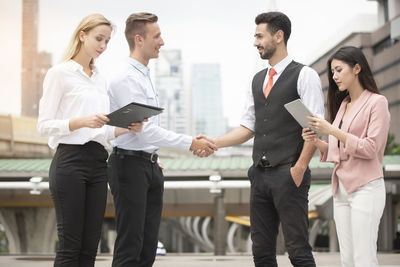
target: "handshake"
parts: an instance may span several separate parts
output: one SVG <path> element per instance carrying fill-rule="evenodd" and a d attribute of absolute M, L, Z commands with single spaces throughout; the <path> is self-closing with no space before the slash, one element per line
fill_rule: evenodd
<path fill-rule="evenodd" d="M 199 157 L 207 157 L 214 153 L 214 151 L 218 150 L 218 148 L 216 144 L 215 145 L 215 140 L 206 136 L 202 135 L 198 135 L 197 137 L 193 138 L 192 143 L 189 150 Z"/>

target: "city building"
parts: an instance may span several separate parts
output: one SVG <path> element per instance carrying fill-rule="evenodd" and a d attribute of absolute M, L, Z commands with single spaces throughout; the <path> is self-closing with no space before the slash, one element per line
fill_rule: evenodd
<path fill-rule="evenodd" d="M 226 122 L 223 117 L 222 95 L 221 90 L 220 64 L 194 64 L 192 67 L 192 72 L 191 76 L 193 112 L 194 130 L 194 134 L 204 134 L 211 137 L 215 137 L 224 134 L 226 130 Z"/>
<path fill-rule="evenodd" d="M 39 0 L 24 0 L 22 7 L 22 55 L 21 78 L 21 116 L 37 117 L 38 113 L 38 108 L 41 95 L 37 86 L 38 57 L 37 53 L 38 41 L 38 31 L 39 9 Z"/>
<path fill-rule="evenodd" d="M 52 54 L 44 51 L 40 51 L 37 55 L 37 59 L 36 78 L 36 87 L 34 91 L 35 93 L 35 102 L 36 100 L 35 105 L 38 105 L 43 92 L 43 83 L 45 76 L 47 72 L 52 66 Z M 38 114 L 34 114 L 36 118 Z"/>
<path fill-rule="evenodd" d="M 321 79 L 323 90 L 326 96 L 328 88 L 327 67 L 326 63 L 329 57 L 342 46 L 353 46 L 360 47 L 366 56 L 371 68 L 378 87 L 381 93 L 388 99 L 391 116 L 391 124 L 390 133 L 395 134 L 396 143 L 400 141 L 400 122 L 398 119 L 400 116 L 400 27 L 400 1 L 380 0 L 378 6 L 379 24 L 378 28 L 371 32 L 356 32 L 352 33 L 339 42 L 331 49 L 320 56 L 317 60 L 309 65 L 317 71 Z"/>
<path fill-rule="evenodd" d="M 161 115 L 161 126 L 166 129 L 174 131 L 178 133 L 189 134 L 190 132 L 189 113 L 187 109 L 191 107 L 185 101 L 186 96 L 183 84 L 183 77 L 182 66 L 181 51 L 176 49 L 177 50 L 162 50 L 159 55 L 158 59 L 155 63 L 155 88 L 158 90 L 160 106 L 164 108 L 164 111 Z"/>

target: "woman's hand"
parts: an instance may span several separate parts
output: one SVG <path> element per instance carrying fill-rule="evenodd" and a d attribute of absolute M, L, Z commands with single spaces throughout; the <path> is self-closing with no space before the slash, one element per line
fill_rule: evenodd
<path fill-rule="evenodd" d="M 72 119 L 69 121 L 69 125 L 70 131 L 73 131 L 84 127 L 93 128 L 100 128 L 104 126 L 109 120 L 109 118 L 105 115 L 107 114 L 97 113 L 99 114 L 95 114 L 87 116 Z"/>
<path fill-rule="evenodd" d="M 303 128 L 302 132 L 302 136 L 305 142 L 307 142 L 311 143 L 315 145 L 319 139 L 318 135 L 313 131 L 309 128 Z"/>
<path fill-rule="evenodd" d="M 310 126 L 317 131 L 321 133 L 327 134 L 331 134 L 335 128 L 334 126 L 324 119 L 312 116 L 310 116 L 306 117 L 310 120 L 309 123 Z"/>

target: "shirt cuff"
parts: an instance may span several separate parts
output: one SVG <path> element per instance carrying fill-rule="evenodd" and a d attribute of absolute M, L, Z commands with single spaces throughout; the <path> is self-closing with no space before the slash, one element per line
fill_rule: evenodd
<path fill-rule="evenodd" d="M 183 135 L 183 140 L 181 144 L 181 148 L 184 150 L 189 151 L 191 146 L 193 137 L 185 135 L 184 137 Z"/>
<path fill-rule="evenodd" d="M 349 155 L 354 155 L 356 153 L 358 144 L 358 139 L 357 137 L 353 135 L 348 133 L 346 137 L 346 141 L 345 145 L 344 152 L 345 153 Z"/>
<path fill-rule="evenodd" d="M 71 132 L 69 126 L 69 121 L 71 120 L 67 119 L 66 120 L 62 120 L 60 124 L 60 135 L 69 135 Z"/>
<path fill-rule="evenodd" d="M 105 128 L 106 132 L 106 137 L 107 141 L 108 141 L 112 140 L 116 138 L 115 133 L 115 128 L 117 127 L 113 126 L 105 125 L 106 129 Z"/>
<path fill-rule="evenodd" d="M 240 125 L 248 129 L 253 132 L 255 132 L 254 128 L 254 124 L 246 121 L 242 121 Z"/>

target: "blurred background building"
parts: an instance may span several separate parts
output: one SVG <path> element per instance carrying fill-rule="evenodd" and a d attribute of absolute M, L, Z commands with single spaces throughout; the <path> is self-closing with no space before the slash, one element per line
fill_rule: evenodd
<path fill-rule="evenodd" d="M 21 80 L 21 91 L 22 95 L 21 100 L 22 101 L 21 106 L 22 107 L 21 114 L 25 116 L 37 117 L 38 113 L 38 106 L 41 95 L 37 82 L 38 78 L 38 52 L 37 54 L 38 38 L 39 4 L 38 0 L 30 0 L 28 1 L 24 1 L 22 8 L 22 27 L 23 31 L 22 34 L 22 57 Z"/>
<path fill-rule="evenodd" d="M 158 92 L 160 106 L 164 108 L 164 111 L 161 115 L 161 126 L 166 129 L 174 131 L 178 133 L 186 134 L 190 134 L 190 111 L 191 105 L 186 100 L 186 94 L 184 89 L 183 76 L 182 59 L 180 50 L 176 49 L 177 50 L 161 50 L 158 58 L 155 63 L 155 87 Z"/>
<path fill-rule="evenodd" d="M 400 141 L 400 104 L 400 16 L 400 1 L 394 0 L 379 0 L 379 11 L 378 28 L 371 32 L 355 32 L 341 40 L 328 51 L 320 56 L 317 60 L 309 65 L 318 72 L 320 77 L 325 95 L 327 94 L 328 87 L 327 68 L 326 62 L 330 56 L 342 46 L 353 46 L 360 47 L 366 56 L 371 68 L 378 87 L 381 93 L 388 99 L 391 116 L 391 125 L 390 132 L 395 135 L 395 141 Z"/>
<path fill-rule="evenodd" d="M 193 114 L 194 126 L 194 133 L 199 134 L 204 134 L 208 136 L 215 137 L 223 134 L 226 130 L 226 121 L 223 116 L 222 97 L 221 87 L 220 64 L 194 64 L 192 67 L 192 77 L 191 81 Z"/>

